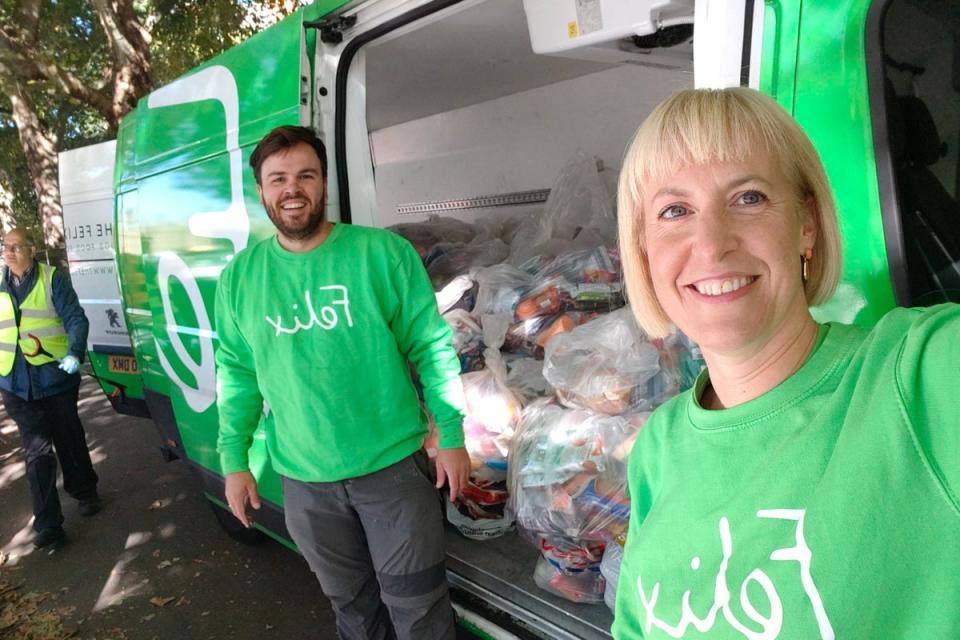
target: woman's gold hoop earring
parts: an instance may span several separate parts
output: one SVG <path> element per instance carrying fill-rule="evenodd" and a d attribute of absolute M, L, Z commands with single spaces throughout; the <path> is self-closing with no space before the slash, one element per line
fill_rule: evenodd
<path fill-rule="evenodd" d="M 812 249 L 808 248 L 805 253 L 802 257 L 802 278 L 803 282 L 807 282 L 809 279 L 809 265 L 813 255 Z"/>

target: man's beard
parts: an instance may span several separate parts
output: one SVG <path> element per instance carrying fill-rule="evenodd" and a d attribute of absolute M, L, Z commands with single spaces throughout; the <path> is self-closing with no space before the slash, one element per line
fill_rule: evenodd
<path fill-rule="evenodd" d="M 288 239 L 298 241 L 311 237 L 321 226 L 325 219 L 325 196 L 322 201 L 316 205 L 305 222 L 298 226 L 291 226 L 285 223 L 282 216 L 277 207 L 264 203 L 264 207 L 270 219 L 281 235 Z"/>

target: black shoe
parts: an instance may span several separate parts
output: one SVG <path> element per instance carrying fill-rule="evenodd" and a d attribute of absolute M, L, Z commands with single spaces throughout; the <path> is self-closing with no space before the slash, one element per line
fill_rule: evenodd
<path fill-rule="evenodd" d="M 79 514 L 84 517 L 89 517 L 94 515 L 101 511 L 102 505 L 100 498 L 96 495 L 79 500 Z"/>
<path fill-rule="evenodd" d="M 35 537 L 33 543 L 37 549 L 53 546 L 57 547 L 65 543 L 67 538 L 66 533 L 62 527 L 54 527 L 40 530 Z"/>

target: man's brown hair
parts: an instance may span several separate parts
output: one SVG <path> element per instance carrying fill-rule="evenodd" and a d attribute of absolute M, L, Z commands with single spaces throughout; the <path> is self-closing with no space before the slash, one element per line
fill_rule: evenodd
<path fill-rule="evenodd" d="M 290 125 L 283 125 L 273 129 L 259 142 L 251 155 L 249 163 L 253 170 L 257 185 L 261 185 L 261 167 L 266 158 L 280 152 L 285 151 L 299 144 L 304 143 L 312 147 L 320 160 L 322 175 L 325 180 L 327 176 L 327 163 L 325 145 L 316 135 L 313 130 L 307 127 Z"/>

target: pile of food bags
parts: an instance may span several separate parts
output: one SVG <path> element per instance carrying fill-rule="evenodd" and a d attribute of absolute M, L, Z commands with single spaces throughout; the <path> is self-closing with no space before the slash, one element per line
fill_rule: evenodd
<path fill-rule="evenodd" d="M 463 535 L 476 539 L 496 537 L 516 526 L 541 552 L 533 577 L 540 587 L 575 602 L 603 602 L 606 588 L 601 561 L 610 542 L 624 537 L 630 510 L 626 492 L 626 462 L 635 439 L 651 410 L 692 383 L 702 364 L 696 347 L 680 334 L 664 340 L 650 340 L 636 324 L 624 300 L 611 199 L 592 158 L 578 152 L 562 170 L 541 215 L 517 217 L 486 215 L 474 224 L 443 217 L 391 228 L 416 246 L 437 293 L 438 305 L 451 327 L 460 362 L 466 399 L 465 442 L 472 461 L 470 481 L 459 499 L 447 507 L 447 518 Z"/>

